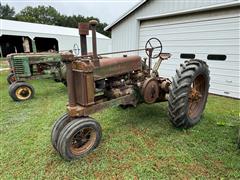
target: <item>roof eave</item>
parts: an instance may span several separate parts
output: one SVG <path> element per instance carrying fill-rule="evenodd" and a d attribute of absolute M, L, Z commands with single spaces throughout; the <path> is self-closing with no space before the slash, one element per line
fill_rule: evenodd
<path fill-rule="evenodd" d="M 232 1 L 234 2 L 229 2 L 225 3 L 217 4 L 209 6 L 203 7 L 187 10 L 186 10 L 179 12 L 173 12 L 160 15 L 150 16 L 136 18 L 139 20 L 155 19 L 156 18 L 164 17 L 177 15 L 190 13 L 195 12 L 205 11 L 209 10 L 218 9 L 226 7 L 226 8 L 229 7 L 239 6 L 240 5 L 240 1 Z M 111 24 L 104 28 L 105 31 L 108 31 L 112 29 L 112 27 L 113 27 L 125 18 L 142 5 L 148 0 L 143 0 L 145 1 L 142 1 L 135 6 L 126 13 L 119 18 Z"/>
<path fill-rule="evenodd" d="M 119 22 L 125 18 L 141 6 L 146 2 L 149 0 L 143 0 L 141 1 L 137 4 L 134 6 L 124 14 L 117 19 L 117 20 L 110 24 L 106 27 L 105 26 L 104 30 L 107 31 L 111 30 L 113 26 L 114 26 Z"/>
<path fill-rule="evenodd" d="M 193 9 L 185 10 L 174 12 L 167 13 L 158 15 L 146 16 L 142 17 L 138 17 L 137 20 L 143 21 L 144 20 L 154 19 L 167 17 L 179 15 L 194 13 L 198 12 L 202 12 L 207 11 L 220 9 L 233 7 L 240 6 L 240 1 L 233 1 L 235 2 L 230 2 L 218 4 L 216 4 L 208 6 L 196 8 Z"/>

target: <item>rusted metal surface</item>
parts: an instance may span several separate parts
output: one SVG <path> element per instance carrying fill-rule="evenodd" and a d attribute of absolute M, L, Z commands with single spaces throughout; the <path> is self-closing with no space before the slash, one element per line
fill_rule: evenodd
<path fill-rule="evenodd" d="M 90 127 L 87 127 L 80 129 L 78 133 L 71 138 L 71 142 L 70 151 L 75 155 L 80 155 L 85 152 L 87 151 L 93 146 L 95 141 L 97 137 L 96 133 L 94 129 Z"/>
<path fill-rule="evenodd" d="M 141 92 L 145 102 L 149 104 L 156 102 L 157 98 L 158 100 L 159 94 L 159 82 L 154 78 L 149 78 L 144 81 L 143 86 L 141 90 Z"/>
<path fill-rule="evenodd" d="M 89 35 L 89 23 L 79 23 L 78 26 L 80 36 L 81 35 Z"/>
<path fill-rule="evenodd" d="M 124 57 L 110 58 L 100 59 L 99 64 L 100 62 L 99 68 L 94 69 L 94 74 L 96 77 L 97 78 L 103 78 L 110 77 L 123 74 L 134 71 L 141 70 L 142 70 L 141 57 L 139 56 L 127 56 L 129 57 Z"/>
<path fill-rule="evenodd" d="M 149 52 L 148 56 L 149 54 L 148 59 L 148 63 L 149 61 L 148 68 L 148 72 L 150 76 L 151 70 L 151 66 L 152 60 L 151 62 L 153 49 L 149 49 L 148 53 Z"/>
<path fill-rule="evenodd" d="M 94 104 L 90 106 L 82 106 L 78 105 L 74 107 L 67 106 L 67 108 L 69 116 L 74 117 L 88 116 L 89 115 L 104 109 L 108 107 L 117 106 L 115 105 L 124 104 L 131 104 L 136 103 L 136 98 L 134 94 L 130 94 L 128 95 L 114 99 L 107 101 L 102 102 Z"/>
<path fill-rule="evenodd" d="M 74 57 L 70 55 L 63 55 L 63 59 L 67 64 L 67 74 L 69 99 L 69 103 L 67 107 L 68 115 L 75 120 L 60 132 L 65 131 L 66 140 L 68 144 L 63 144 L 65 139 L 58 140 L 59 145 L 58 150 L 63 157 L 67 159 L 74 159 L 73 154 L 78 158 L 90 151 L 92 147 L 99 137 L 95 133 L 99 131 L 99 136 L 101 133 L 101 128 L 92 128 L 86 127 L 86 121 L 81 121 L 80 119 L 108 107 L 121 105 L 125 107 L 130 105 L 135 106 L 139 103 L 147 103 L 149 104 L 169 100 L 169 115 L 173 118 L 178 118 L 172 122 L 176 125 L 179 119 L 185 123 L 186 119 L 185 117 L 193 119 L 197 116 L 201 115 L 206 100 L 207 94 L 206 89 L 208 89 L 203 76 L 198 76 L 194 81 L 190 91 L 186 90 L 186 82 L 177 80 L 172 84 L 168 78 L 160 77 L 158 70 L 163 60 L 166 60 L 172 55 L 168 53 L 162 53 L 162 45 L 160 40 L 156 38 L 152 38 L 148 40 L 144 49 L 149 57 L 142 60 L 140 56 L 125 56 L 116 58 L 104 58 L 97 53 L 96 36 L 96 21 L 90 21 L 90 28 L 92 31 L 92 37 L 93 51 L 91 55 L 85 51 L 81 54 L 88 54 L 78 57 Z M 159 51 L 152 52 L 158 48 L 153 46 L 151 40 L 156 40 L 160 44 Z M 74 133 L 72 139 L 67 133 L 68 130 L 72 131 L 72 128 L 78 129 L 78 133 Z M 142 49 L 135 49 L 137 50 L 121 51 L 101 54 L 104 55 L 118 53 L 138 51 Z M 67 148 L 60 145 L 68 146 L 71 152 L 71 156 L 63 151 Z M 152 58 L 159 58 L 157 62 L 152 69 Z M 173 93 L 181 91 L 183 92 L 178 97 L 174 96 L 172 98 Z M 173 91 L 173 86 L 179 83 L 183 84 Z M 194 64 L 204 64 L 202 61 L 191 63 Z M 182 113 L 178 111 L 186 104 Z M 80 29 L 80 35 L 87 32 Z M 86 42 L 82 41 L 81 45 L 86 46 Z M 175 103 L 180 104 L 174 108 L 172 108 Z M 83 123 L 84 128 L 79 126 Z M 92 123 L 98 126 L 93 120 Z M 72 143 L 68 143 L 69 138 Z M 180 71 L 185 73 L 184 69 Z M 183 99 L 178 100 L 180 96 Z M 189 111 L 185 110 L 187 106 Z M 177 113 L 175 117 L 173 113 Z M 190 86 L 191 81 L 188 81 Z M 180 76 L 177 70 L 178 76 Z"/>
<path fill-rule="evenodd" d="M 66 63 L 66 67 L 67 79 L 68 87 L 67 85 L 68 92 L 69 106 L 71 107 L 75 107 L 76 105 L 75 87 L 73 72 L 72 67 L 71 60 L 70 62 L 68 61 L 64 62 Z"/>
<path fill-rule="evenodd" d="M 81 51 L 81 55 L 87 55 L 87 39 L 86 37 L 89 33 L 89 23 L 79 23 L 78 27 L 79 29 L 80 39 Z"/>
<path fill-rule="evenodd" d="M 169 92 L 169 88 L 171 83 L 172 82 L 168 79 L 164 78 L 159 84 L 160 84 L 161 91 L 162 90 L 168 93 Z"/>
<path fill-rule="evenodd" d="M 99 61 L 97 55 L 97 45 L 96 38 L 97 40 L 96 35 L 96 25 L 99 23 L 95 20 L 92 20 L 89 22 L 92 33 L 92 47 L 93 51 L 92 54 L 93 52 L 92 58 L 93 56 L 93 60 L 96 66 L 100 65 L 99 64 Z"/>
<path fill-rule="evenodd" d="M 196 77 L 193 82 L 192 85 L 189 95 L 188 100 L 189 106 L 188 115 L 193 119 L 197 117 L 201 112 L 203 108 L 205 98 L 207 98 L 204 96 L 207 96 L 207 92 L 205 92 L 205 82 L 206 80 L 204 76 L 202 75 L 200 75 Z"/>
<path fill-rule="evenodd" d="M 94 85 L 94 81 L 93 72 L 84 72 L 74 71 L 74 75 L 75 79 L 74 84 L 76 85 L 75 88 L 75 95 L 77 104 L 84 106 L 88 106 L 94 104 L 95 90 Z"/>
<path fill-rule="evenodd" d="M 141 48 L 139 49 L 135 49 L 120 51 L 115 51 L 111 52 L 103 53 L 98 54 L 98 57 L 101 58 L 102 56 L 114 54 L 119 54 L 133 52 L 142 51 L 146 51 L 147 49 L 147 51 L 150 49 Z M 81 56 L 78 58 L 83 58 L 92 57 L 92 55 L 83 55 L 85 56 Z M 160 47 L 152 47 L 154 48 L 150 48 L 153 49 L 155 49 Z M 163 53 L 166 54 L 170 54 L 168 53 Z"/>
<path fill-rule="evenodd" d="M 88 52 L 83 52 L 81 57 L 74 57 L 68 54 L 64 54 L 62 57 L 66 63 L 68 62 L 67 68 L 69 76 L 68 79 L 69 83 L 71 84 L 68 89 L 69 95 L 69 102 L 68 109 L 69 115 L 73 117 L 78 116 L 86 116 L 109 106 L 116 104 L 121 104 L 126 105 L 131 104 L 135 106 L 139 100 L 135 94 L 137 93 L 134 87 L 138 87 L 146 103 L 153 103 L 165 96 L 166 93 L 169 86 L 169 82 L 164 82 L 162 86 L 160 84 L 166 80 L 157 76 L 150 78 L 152 55 L 153 50 L 159 47 L 153 47 L 149 48 L 108 53 L 101 54 L 101 55 L 97 54 L 96 29 L 97 21 L 89 21 L 89 27 L 92 31 L 92 43 L 93 51 L 91 55 L 86 55 Z M 102 58 L 103 55 L 127 52 L 139 51 L 143 50 L 147 51 L 149 56 L 148 61 L 148 65 L 142 61 L 140 56 L 128 56 L 126 55 L 122 57 L 112 58 Z M 80 36 L 88 33 L 87 25 L 80 24 L 79 27 Z M 166 59 L 171 55 L 167 53 L 157 55 L 161 60 Z M 81 39 L 81 44 L 85 50 L 86 43 Z M 98 89 L 96 91 L 96 85 Z"/>

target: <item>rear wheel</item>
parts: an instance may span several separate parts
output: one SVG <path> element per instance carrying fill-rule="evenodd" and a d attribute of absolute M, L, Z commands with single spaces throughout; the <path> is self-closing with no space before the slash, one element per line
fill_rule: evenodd
<path fill-rule="evenodd" d="M 10 85 L 11 84 L 16 81 L 16 77 L 14 73 L 10 73 L 7 77 L 7 81 Z"/>
<path fill-rule="evenodd" d="M 88 117 L 83 117 L 85 118 L 78 118 L 70 122 L 64 127 L 60 133 L 57 145 L 57 148 L 60 154 L 63 158 L 67 160 L 71 160 L 78 159 L 86 155 L 92 151 L 99 145 L 101 138 L 101 128 L 100 124 L 93 119 Z"/>
<path fill-rule="evenodd" d="M 9 87 L 9 94 L 14 101 L 22 101 L 30 99 L 34 96 L 34 90 L 33 86 L 32 86 L 29 84 L 25 82 L 16 82 L 12 84 Z"/>
<path fill-rule="evenodd" d="M 187 61 L 181 65 L 180 69 L 176 71 L 176 74 L 171 85 L 169 94 L 168 103 L 168 109 L 171 121 L 175 127 L 188 128 L 193 126 L 199 122 L 207 101 L 209 85 L 209 72 L 207 64 L 203 60 L 193 60 Z"/>

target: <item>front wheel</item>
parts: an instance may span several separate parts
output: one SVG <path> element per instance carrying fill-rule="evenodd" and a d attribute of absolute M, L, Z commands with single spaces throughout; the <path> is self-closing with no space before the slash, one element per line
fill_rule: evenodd
<path fill-rule="evenodd" d="M 54 123 L 51 134 L 51 138 L 52 146 L 53 146 L 56 151 L 57 149 L 57 143 L 59 135 L 62 129 L 71 121 L 71 117 L 66 113 L 62 116 Z"/>
<path fill-rule="evenodd" d="M 16 82 L 12 84 L 9 87 L 9 94 L 14 101 L 22 101 L 27 100 L 33 98 L 34 94 L 34 90 L 33 86 L 32 86 L 29 84 L 25 82 Z"/>
<path fill-rule="evenodd" d="M 199 122 L 207 101 L 209 86 L 209 80 L 210 82 L 208 66 L 204 61 L 195 59 L 189 61 L 185 61 L 185 63 L 181 65 L 180 69 L 176 70 L 176 74 L 173 78 L 173 81 L 170 87 L 168 102 L 168 110 L 171 122 L 175 127 L 184 128 L 188 128 L 193 126 Z"/>
<path fill-rule="evenodd" d="M 75 119 L 70 122 L 64 127 L 60 133 L 57 144 L 57 147 L 58 151 L 63 158 L 67 160 L 71 160 L 78 159 L 86 155 L 92 151 L 99 145 L 101 138 L 101 128 L 100 124 L 93 119 L 89 117 L 82 117 L 84 118 L 79 118 Z"/>

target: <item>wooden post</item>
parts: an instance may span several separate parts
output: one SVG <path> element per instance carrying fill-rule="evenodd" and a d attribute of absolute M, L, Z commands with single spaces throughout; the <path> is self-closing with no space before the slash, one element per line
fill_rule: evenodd
<path fill-rule="evenodd" d="M 35 54 L 37 52 L 36 43 L 35 45 L 35 40 L 33 38 L 31 41 L 32 45 L 32 49 Z"/>

